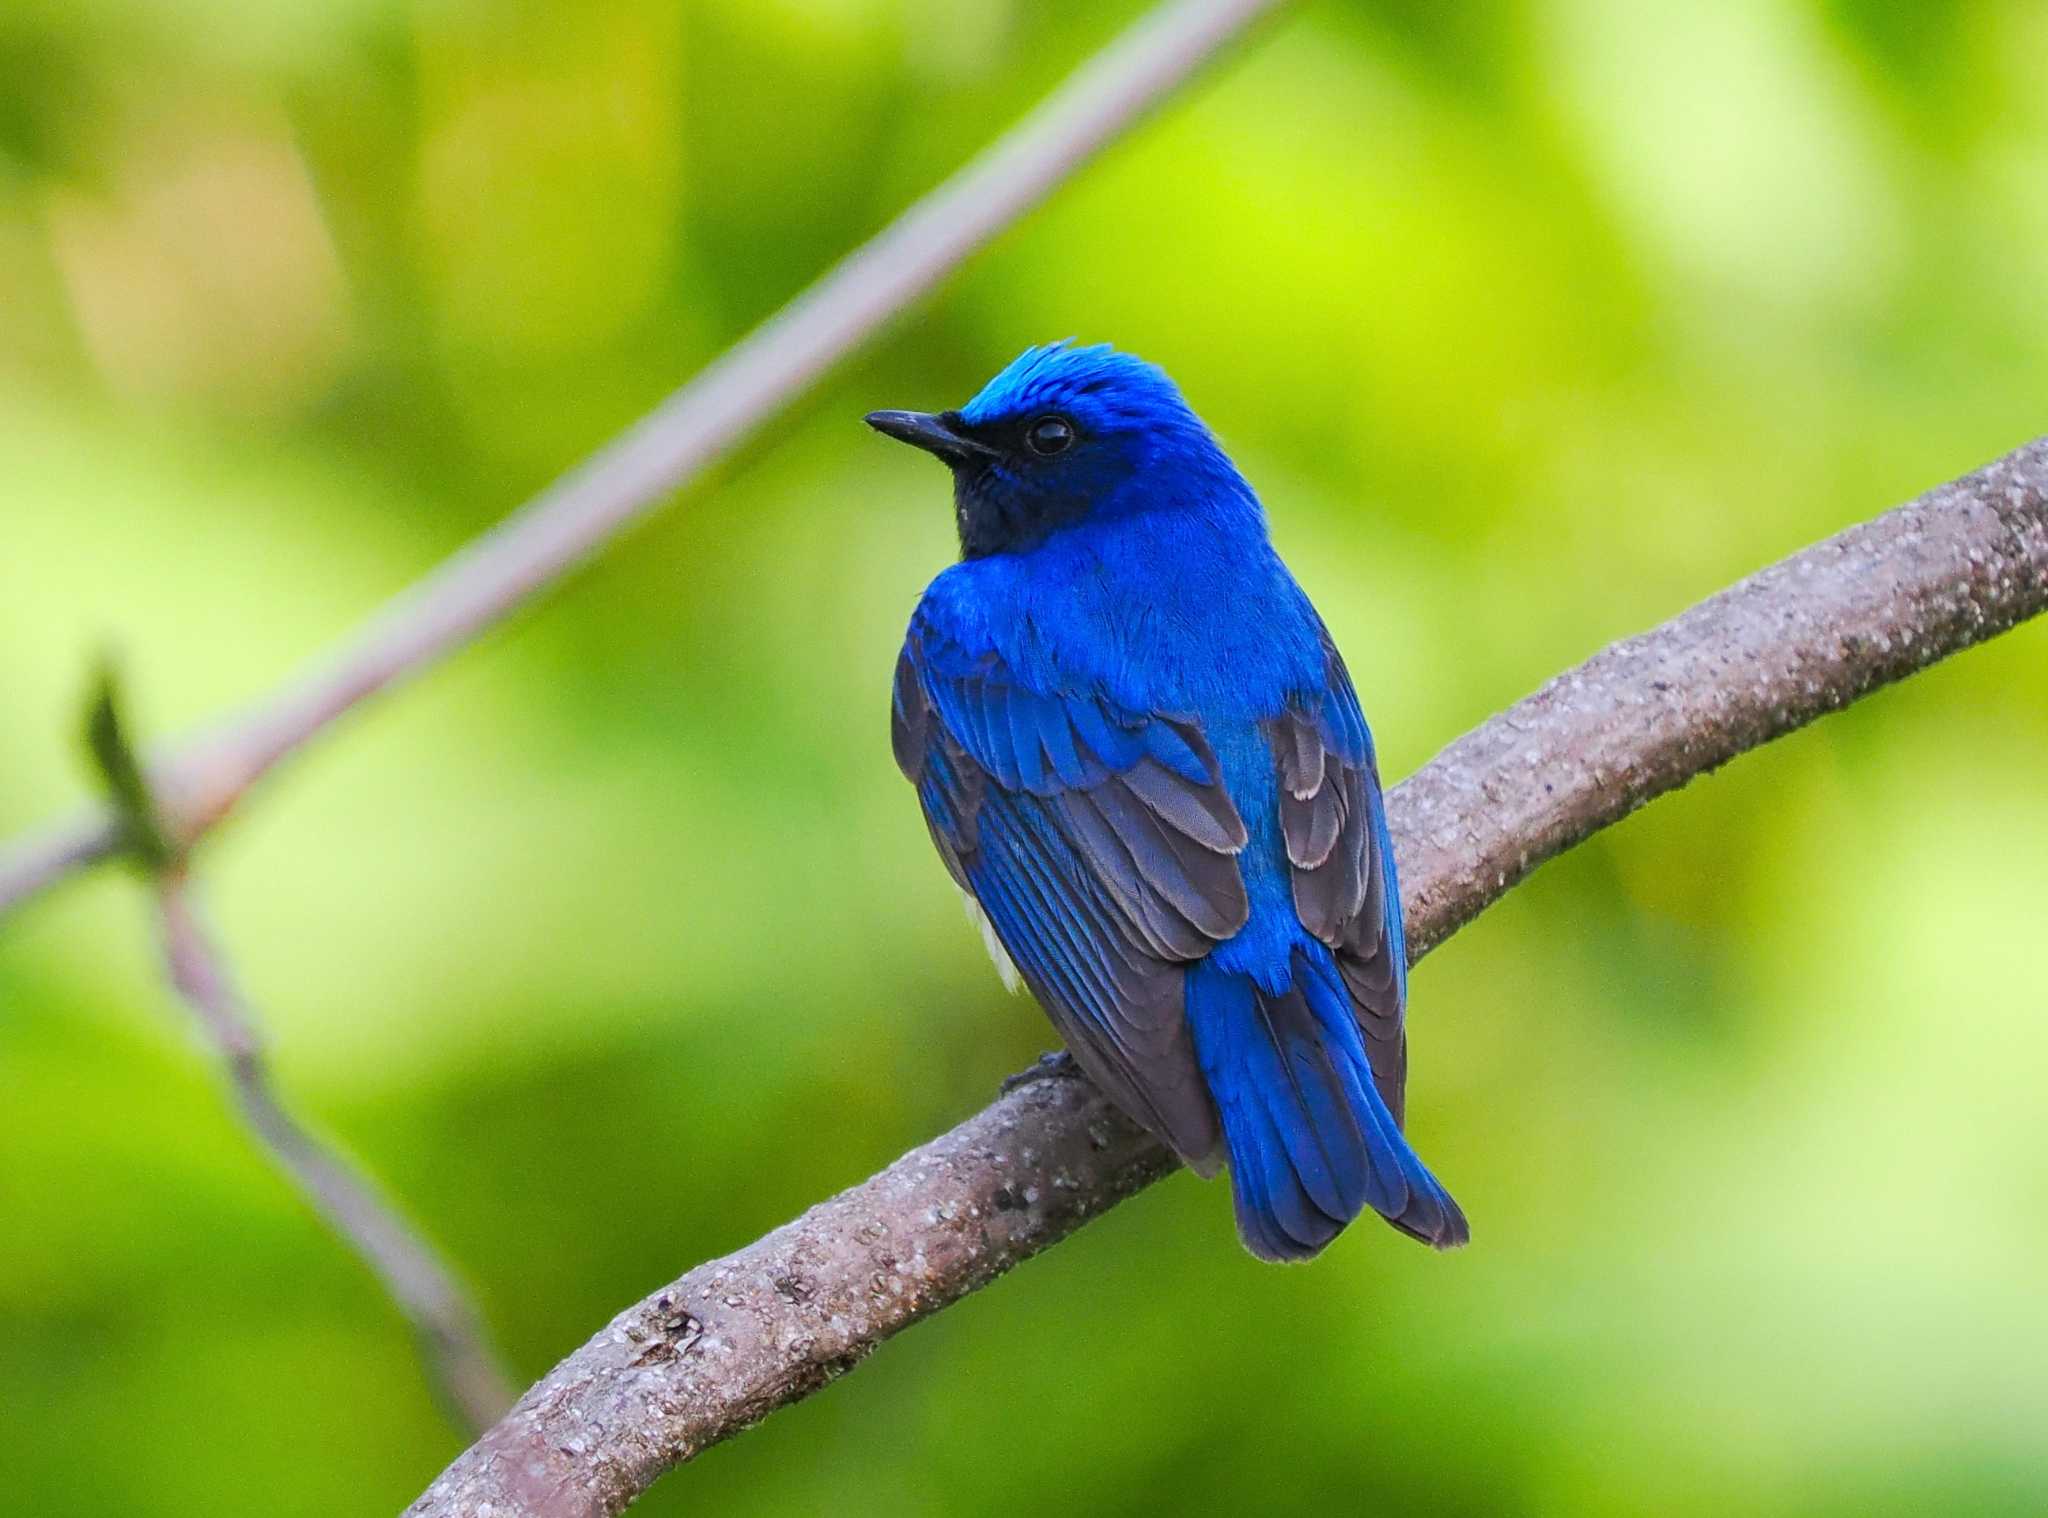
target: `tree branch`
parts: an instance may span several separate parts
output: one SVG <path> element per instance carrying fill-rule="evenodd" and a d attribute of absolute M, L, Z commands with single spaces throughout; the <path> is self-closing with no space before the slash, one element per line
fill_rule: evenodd
<path fill-rule="evenodd" d="M 276 1164 L 292 1179 L 337 1235 L 367 1266 L 410 1325 L 431 1385 L 451 1418 L 473 1434 L 489 1428 L 512 1402 L 513 1384 L 491 1346 L 480 1313 L 437 1253 L 350 1164 L 310 1134 L 284 1106 L 274 1090 L 256 1019 L 231 981 L 200 920 L 187 874 L 173 867 L 159 876 L 156 891 L 168 977 L 194 1011 L 207 1038 L 223 1057 L 242 1116 Z"/>
<path fill-rule="evenodd" d="M 222 1059 L 243 1115 L 259 1142 L 378 1280 L 411 1326 L 430 1381 L 451 1418 L 474 1436 L 491 1426 L 512 1402 L 513 1385 L 492 1348 L 478 1312 L 438 1255 L 348 1163 L 310 1134 L 283 1105 L 274 1090 L 257 1017 L 233 984 L 222 957 L 204 929 L 184 853 L 163 835 L 159 807 L 126 733 L 118 682 L 111 662 L 102 662 L 86 717 L 87 745 L 106 787 L 123 846 L 153 877 L 167 976 L 195 1014 L 200 1028 Z"/>
<path fill-rule="evenodd" d="M 598 453 L 391 602 L 338 651 L 298 674 L 255 711 L 155 764 L 151 782 L 173 842 L 187 850 L 224 818 L 254 784 L 316 735 L 367 699 L 462 647 L 573 569 L 744 440 L 877 330 L 935 287 L 964 260 L 1036 204 L 1279 2 L 1275 0 L 1170 0 L 1089 60 L 1031 115 Z M 0 917 L 27 898 L 122 849 L 124 835 L 105 813 L 75 818 L 0 850 Z"/>
<path fill-rule="evenodd" d="M 1763 571 L 1649 633 L 1614 645 L 1457 741 L 1389 797 L 1413 956 L 1441 942 L 1546 859 L 1734 756 L 2048 609 L 2048 438 Z M 414 1518 L 483 1514 L 586 1518 L 620 1512 L 662 1473 L 846 1372 L 892 1334 L 969 1294 L 1174 1168 L 1174 1161 L 1082 1079 L 1028 1080 L 965 1123 L 735 1254 L 700 1266 L 624 1312 L 560 1364 L 407 1511 Z"/>

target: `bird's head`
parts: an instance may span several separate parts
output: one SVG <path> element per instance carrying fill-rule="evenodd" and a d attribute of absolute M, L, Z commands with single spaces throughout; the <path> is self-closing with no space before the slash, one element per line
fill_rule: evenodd
<path fill-rule="evenodd" d="M 1204 479 L 1244 490 L 1234 470 L 1169 378 L 1157 367 L 1104 345 L 1075 347 L 1070 341 L 1029 348 L 999 373 L 963 409 L 934 413 L 877 410 L 864 419 L 880 432 L 925 450 L 947 463 L 953 472 L 957 523 L 964 557 L 1027 551 L 1061 528 L 1095 517 L 1154 508 L 1189 498 Z"/>

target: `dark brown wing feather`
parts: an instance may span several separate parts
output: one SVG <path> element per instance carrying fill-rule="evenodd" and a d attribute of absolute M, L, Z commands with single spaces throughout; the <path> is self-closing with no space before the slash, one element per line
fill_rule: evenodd
<path fill-rule="evenodd" d="M 1123 712 L 1096 694 L 1030 692 L 989 654 L 971 658 L 914 624 L 897 672 L 892 737 L 898 763 L 917 788 L 933 840 L 957 882 L 975 897 L 1012 959 L 1081 1065 L 1117 1104 L 1201 1170 L 1215 1168 L 1219 1139 L 1215 1109 L 1196 1061 L 1185 1015 L 1183 966 L 1241 928 L 1250 910 L 1237 859 L 1248 838 L 1200 725 L 1178 715 Z"/>
<path fill-rule="evenodd" d="M 1347 672 L 1325 636 L 1329 673 L 1326 690 L 1264 726 L 1277 766 L 1281 828 L 1292 871 L 1293 900 L 1304 928 L 1331 948 L 1358 1014 L 1377 1088 L 1398 1124 L 1403 1118 L 1406 1059 L 1404 1018 L 1406 983 L 1398 900 L 1388 890 L 1393 861 L 1385 856 L 1383 802 L 1376 766 Z"/>

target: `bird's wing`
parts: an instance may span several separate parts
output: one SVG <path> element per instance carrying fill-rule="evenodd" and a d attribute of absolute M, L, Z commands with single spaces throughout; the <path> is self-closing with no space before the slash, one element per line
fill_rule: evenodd
<path fill-rule="evenodd" d="M 1303 927 L 1331 948 L 1354 1001 L 1378 1091 L 1398 1124 L 1402 1120 L 1406 1062 L 1404 1018 L 1407 967 L 1401 904 L 1373 745 L 1346 668 L 1325 629 L 1326 675 L 1322 691 L 1294 701 L 1283 715 L 1264 725 L 1278 768 L 1282 833 L 1291 865 L 1294 903 Z"/>
<path fill-rule="evenodd" d="M 1185 1015 L 1182 967 L 1243 926 L 1250 910 L 1237 859 L 1248 838 L 1199 721 L 1178 714 L 1129 712 L 1095 693 L 1033 689 L 994 654 L 969 651 L 922 618 L 913 622 L 894 682 L 892 737 L 899 765 L 915 785 L 935 844 L 957 882 L 977 899 L 1019 970 L 1080 1062 L 1115 1101 L 1193 1164 L 1208 1165 L 1217 1149 L 1216 1116 L 1196 1062 Z"/>

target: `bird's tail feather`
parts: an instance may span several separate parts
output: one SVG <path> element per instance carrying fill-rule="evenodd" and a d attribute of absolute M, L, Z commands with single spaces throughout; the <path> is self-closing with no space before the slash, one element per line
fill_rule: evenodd
<path fill-rule="evenodd" d="M 1409 1146 L 1376 1089 L 1348 994 L 1326 952 L 1295 952 L 1290 986 L 1278 993 L 1207 961 L 1189 967 L 1186 1006 L 1199 1060 L 1221 1118 L 1241 1236 L 1252 1253 L 1269 1260 L 1302 1260 L 1314 1256 L 1368 1205 L 1405 1233 L 1441 1249 L 1465 1243 L 1469 1231 L 1461 1210 Z"/>

